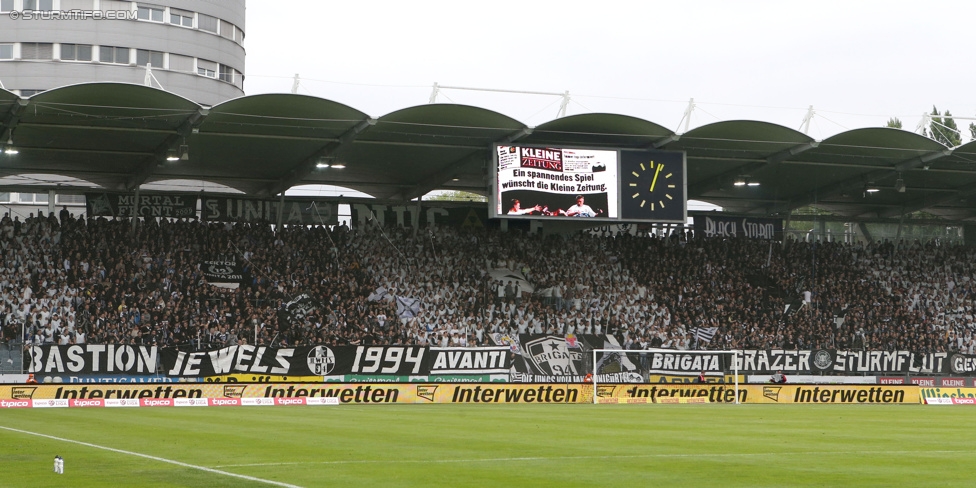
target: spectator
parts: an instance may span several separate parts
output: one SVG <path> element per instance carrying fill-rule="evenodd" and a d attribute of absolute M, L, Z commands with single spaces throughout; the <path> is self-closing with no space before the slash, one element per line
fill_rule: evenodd
<path fill-rule="evenodd" d="M 973 353 L 976 348 L 976 249 L 957 246 L 789 242 L 771 252 L 768 242 L 739 239 L 672 239 L 627 235 L 539 236 L 493 230 L 432 229 L 431 238 L 403 229 L 292 226 L 276 230 L 266 223 L 220 224 L 168 219 L 139 221 L 131 237 L 131 220 L 72 217 L 32 216 L 23 221 L 6 215 L 0 221 L 0 320 L 5 341 L 19 338 L 22 330 L 27 343 L 100 343 L 178 345 L 204 349 L 244 341 L 254 345 L 357 344 L 484 344 L 492 334 L 612 334 L 631 347 L 739 349 L 748 348 L 849 348 Z M 244 262 L 248 279 L 238 290 L 228 291 L 207 285 L 198 266 L 201 261 L 231 254 Z M 279 305 L 304 292 L 315 298 L 320 307 L 299 324 L 278 323 Z M 490 278 L 497 269 L 523 272 L 531 289 Z M 397 316 L 394 295 L 418 301 L 417 317 Z M 717 330 L 710 342 L 695 342 L 692 328 Z M 384 299 L 366 299 L 380 287 L 388 291 Z"/>

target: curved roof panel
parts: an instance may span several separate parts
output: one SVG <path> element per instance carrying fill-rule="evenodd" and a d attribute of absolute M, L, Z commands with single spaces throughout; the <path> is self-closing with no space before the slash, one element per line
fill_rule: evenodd
<path fill-rule="evenodd" d="M 50 173 L 80 178 L 118 189 L 131 175 L 144 171 L 150 161 L 159 155 L 165 143 L 190 116 L 200 110 L 200 105 L 166 91 L 140 85 L 121 83 L 86 83 L 49 90 L 17 102 L 22 109 L 11 119 L 12 139 L 20 153 L 0 169 L 0 175 L 32 173 Z"/>
<path fill-rule="evenodd" d="M 123 83 L 85 83 L 57 88 L 39 93 L 29 98 L 31 110 L 24 114 L 24 120 L 41 124 L 45 123 L 56 124 L 69 120 L 85 119 L 87 125 L 152 129 L 167 129 L 201 108 L 198 104 L 170 92 L 142 85 Z"/>
<path fill-rule="evenodd" d="M 944 157 L 946 147 L 925 137 L 898 129 L 886 128 L 864 128 L 844 132 L 823 140 L 815 147 L 809 147 L 800 154 L 792 155 L 773 167 L 767 167 L 759 174 L 772 184 L 761 190 L 761 197 L 769 201 L 780 201 L 779 205 L 759 205 L 753 208 L 767 211 L 776 207 L 786 210 L 812 204 L 820 204 L 841 214 L 852 215 L 883 212 L 892 203 L 886 200 L 906 200 L 905 194 L 892 196 L 889 190 L 893 190 L 897 179 L 906 172 L 923 165 L 925 161 Z M 883 193 L 866 193 L 869 186 L 882 189 Z M 873 198 L 864 199 L 868 194 Z"/>
<path fill-rule="evenodd" d="M 171 180 L 204 180 L 254 195 L 273 195 L 293 186 L 323 184 L 347 187 L 379 197 L 405 200 L 442 188 L 486 194 L 490 187 L 491 143 L 505 143 L 633 149 L 656 148 L 685 152 L 688 165 L 688 198 L 712 202 L 736 211 L 759 215 L 782 215 L 793 208 L 813 204 L 856 218 L 890 217 L 921 210 L 959 220 L 976 215 L 976 142 L 950 149 L 923 136 L 892 128 L 853 129 L 819 142 L 796 130 L 767 122 L 741 120 L 712 123 L 679 135 L 654 122 L 618 114 L 587 114 L 558 118 L 533 128 L 492 110 L 456 104 L 435 104 L 410 107 L 373 119 L 353 107 L 321 98 L 290 94 L 244 96 L 207 109 L 176 95 L 141 85 L 114 83 L 91 83 L 58 88 L 25 99 L 0 89 L 0 137 L 11 133 L 19 155 L 0 154 L 0 175 L 55 174 L 79 178 L 107 189 L 132 189 L 144 183 Z M 748 178 L 760 186 L 735 186 L 734 181 Z M 182 160 L 164 161 L 169 152 L 185 154 Z M 867 195 L 866 186 L 876 186 L 882 191 Z"/>
<path fill-rule="evenodd" d="M 363 112 L 336 102 L 312 96 L 289 94 L 264 94 L 237 98 L 212 107 L 196 125 L 192 134 L 185 138 L 191 157 L 186 161 L 180 161 L 172 165 L 164 165 L 156 170 L 154 178 L 178 178 L 186 176 L 227 185 L 246 192 L 270 192 L 277 186 L 285 184 L 290 175 L 303 176 L 307 174 L 310 161 L 354 127 L 368 118 Z"/>
<path fill-rule="evenodd" d="M 4 89 L 0 89 L 0 137 L 5 136 L 6 132 L 7 126 L 12 123 L 12 119 L 14 115 L 15 107 L 19 99 L 18 95 Z M 6 141 L 4 137 L 4 140 L 0 140 L 0 145 L 4 144 Z"/>
<path fill-rule="evenodd" d="M 406 108 L 378 118 L 376 127 L 357 140 L 363 142 L 376 140 L 399 141 L 406 143 L 428 144 L 432 147 L 447 145 L 487 147 L 492 141 L 500 140 L 526 127 L 524 124 L 500 113 L 472 106 L 449 104 L 431 104 Z"/>
<path fill-rule="evenodd" d="M 367 118 L 367 115 L 355 109 L 339 103 L 317 97 L 293 94 L 263 94 L 236 98 L 211 107 L 205 121 L 199 125 L 200 132 L 212 133 L 229 131 L 235 134 L 252 134 L 315 138 L 335 138 L 356 123 Z"/>
<path fill-rule="evenodd" d="M 765 194 L 766 188 L 749 187 L 750 194 L 733 185 L 736 179 L 747 178 L 764 183 L 770 188 L 774 175 L 769 171 L 779 167 L 779 163 L 810 148 L 815 141 L 805 134 L 783 126 L 766 122 L 740 120 L 713 123 L 692 130 L 682 135 L 678 139 L 663 145 L 663 149 L 685 151 L 688 161 L 688 175 L 689 197 L 726 206 L 735 206 L 736 199 L 775 198 Z"/>
<path fill-rule="evenodd" d="M 928 163 L 931 169 L 943 171 L 965 171 L 973 168 L 976 163 L 976 139 L 966 144 L 954 148 L 951 154 L 937 160 Z"/>
<path fill-rule="evenodd" d="M 603 147 L 642 148 L 652 146 L 655 142 L 674 134 L 669 129 L 644 119 L 624 115 L 600 113 L 592 113 L 563 117 L 540 125 L 534 128 L 531 134 L 519 141 L 529 144 L 592 146 Z"/>
<path fill-rule="evenodd" d="M 430 104 L 403 109 L 380 117 L 373 127 L 359 135 L 343 152 L 339 160 L 347 166 L 344 171 L 315 172 L 311 182 L 330 182 L 380 197 L 410 198 L 422 195 L 446 182 L 463 179 L 479 188 L 484 188 L 484 172 L 490 144 L 515 138 L 527 128 L 524 124 L 500 113 L 472 106 L 451 104 Z"/>
<path fill-rule="evenodd" d="M 931 153 L 946 150 L 945 146 L 926 137 L 899 129 L 889 128 L 860 128 L 837 134 L 822 141 L 818 148 L 804 155 L 805 159 L 818 162 L 829 162 L 839 164 L 864 165 L 887 167 Z"/>
<path fill-rule="evenodd" d="M 766 122 L 743 120 L 718 122 L 699 127 L 681 135 L 679 140 L 667 144 L 663 149 L 688 151 L 689 156 L 706 157 L 713 153 L 734 154 L 739 158 L 765 158 L 782 150 L 813 141 L 808 135 L 789 128 Z"/>
<path fill-rule="evenodd" d="M 14 133 L 18 148 L 47 152 L 80 150 L 152 154 L 167 135 L 172 133 L 201 107 L 186 99 L 165 91 L 140 85 L 120 83 L 87 83 L 63 87 L 39 93 L 27 99 L 25 109 L 20 112 Z M 120 136 L 110 142 L 112 147 L 106 148 L 106 140 L 93 135 L 97 133 Z"/>
<path fill-rule="evenodd" d="M 18 95 L 4 89 L 0 89 L 0 129 L 1 131 L 5 119 L 4 115 L 8 113 L 11 106 L 15 104 L 19 98 Z"/>

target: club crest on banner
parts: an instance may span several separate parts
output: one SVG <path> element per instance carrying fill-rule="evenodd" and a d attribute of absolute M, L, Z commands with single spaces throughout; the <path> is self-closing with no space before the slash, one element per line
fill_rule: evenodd
<path fill-rule="evenodd" d="M 316 346 L 311 349 L 307 356 L 307 364 L 310 371 L 315 375 L 327 375 L 334 369 L 336 362 L 335 356 L 332 350 L 325 346 Z"/>
<path fill-rule="evenodd" d="M 818 370 L 824 371 L 830 369 L 833 364 L 833 357 L 828 350 L 818 350 L 813 353 L 811 364 L 814 368 Z"/>
<path fill-rule="evenodd" d="M 544 336 L 530 341 L 523 343 L 524 350 L 537 368 L 547 374 L 565 375 L 570 374 L 578 374 L 577 367 L 582 358 L 582 351 L 568 351 L 565 337 L 555 336 Z"/>

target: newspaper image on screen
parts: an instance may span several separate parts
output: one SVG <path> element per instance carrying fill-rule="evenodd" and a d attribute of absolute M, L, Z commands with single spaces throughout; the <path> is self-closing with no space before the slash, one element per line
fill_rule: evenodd
<path fill-rule="evenodd" d="M 618 152 L 614 150 L 513 146 L 496 145 L 497 175 L 494 208 L 496 216 L 533 218 L 546 217 L 570 219 L 583 218 L 618 219 Z"/>

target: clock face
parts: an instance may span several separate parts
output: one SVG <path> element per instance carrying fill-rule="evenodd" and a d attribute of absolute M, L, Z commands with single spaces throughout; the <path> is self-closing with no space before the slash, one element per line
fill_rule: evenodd
<path fill-rule="evenodd" d="M 682 153 L 656 151 L 622 153 L 621 164 L 621 211 L 623 219 L 670 221 L 683 222 L 686 217 L 685 205 L 684 164 Z"/>

